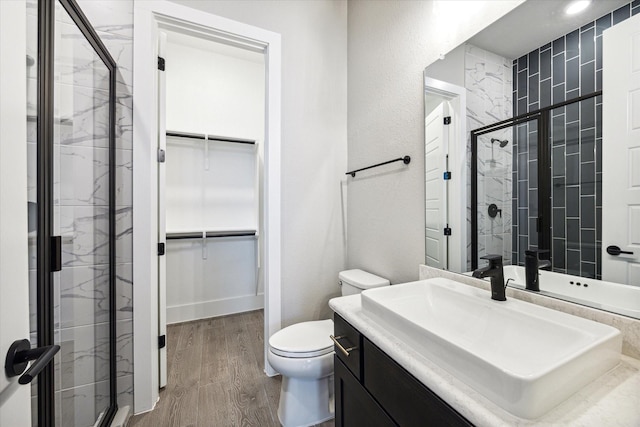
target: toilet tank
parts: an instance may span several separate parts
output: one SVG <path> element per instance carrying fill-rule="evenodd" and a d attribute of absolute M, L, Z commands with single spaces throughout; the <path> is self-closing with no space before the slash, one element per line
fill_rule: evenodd
<path fill-rule="evenodd" d="M 368 289 L 390 285 L 389 280 L 359 269 L 353 269 L 340 272 L 339 277 L 342 295 L 344 296 L 356 294 Z"/>

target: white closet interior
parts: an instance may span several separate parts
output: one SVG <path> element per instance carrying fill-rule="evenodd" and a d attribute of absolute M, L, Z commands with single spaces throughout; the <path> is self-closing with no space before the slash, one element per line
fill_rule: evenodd
<path fill-rule="evenodd" d="M 264 306 L 264 292 L 259 273 L 263 256 L 260 236 L 262 201 L 260 192 L 262 175 L 265 105 L 265 75 L 264 54 L 188 35 L 168 32 L 166 41 L 165 60 L 166 115 L 165 185 L 160 184 L 164 208 L 166 239 L 166 308 L 167 324 L 257 309 Z"/>

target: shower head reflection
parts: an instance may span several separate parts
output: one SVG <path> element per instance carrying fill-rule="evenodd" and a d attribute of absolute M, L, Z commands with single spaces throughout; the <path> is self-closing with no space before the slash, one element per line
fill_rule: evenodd
<path fill-rule="evenodd" d="M 492 138 L 491 141 L 492 144 L 496 142 L 498 142 L 499 143 L 501 148 L 503 148 L 507 145 L 509 141 L 505 139 L 506 140 L 501 140 L 496 138 Z"/>

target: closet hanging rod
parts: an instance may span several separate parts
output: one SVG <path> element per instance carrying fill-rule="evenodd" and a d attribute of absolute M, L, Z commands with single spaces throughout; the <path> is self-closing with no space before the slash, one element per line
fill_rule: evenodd
<path fill-rule="evenodd" d="M 407 156 L 397 158 L 395 159 L 380 163 L 366 167 L 351 171 L 345 173 L 346 175 L 350 175 L 355 178 L 357 172 L 377 167 L 395 162 L 402 161 L 405 163 L 403 164 L 409 164 L 411 160 L 410 156 L 406 155 Z"/>
<path fill-rule="evenodd" d="M 256 230 L 235 230 L 231 231 L 209 231 L 205 233 L 205 238 L 233 237 L 254 236 L 256 235 Z M 167 233 L 166 236 L 167 240 L 194 239 L 199 239 L 203 238 L 203 232 L 177 232 L 175 233 Z"/>
<path fill-rule="evenodd" d="M 257 141 L 249 139 L 215 135 L 210 135 L 193 133 L 174 131 L 167 131 L 166 134 L 169 137 L 187 138 L 194 139 L 225 142 L 234 143 L 247 144 L 254 145 Z"/>
<path fill-rule="evenodd" d="M 171 131 L 167 131 L 165 136 L 172 137 L 186 138 L 195 139 L 206 140 L 206 135 L 204 134 L 189 133 L 185 132 Z"/>
<path fill-rule="evenodd" d="M 211 135 L 207 135 L 207 139 L 211 141 L 217 141 L 228 142 L 233 143 L 248 144 L 254 145 L 256 142 L 255 140 L 240 138 L 230 137 Z"/>

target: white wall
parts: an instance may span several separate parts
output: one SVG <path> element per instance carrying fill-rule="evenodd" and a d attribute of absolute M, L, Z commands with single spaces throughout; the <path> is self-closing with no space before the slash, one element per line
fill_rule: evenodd
<path fill-rule="evenodd" d="M 347 3 L 342 1 L 223 1 L 207 2 L 188 0 L 174 0 L 181 4 L 282 34 L 282 277 L 282 312 L 283 326 L 305 320 L 330 317 L 326 301 L 338 292 L 337 273 L 345 268 L 346 245 L 344 207 L 342 202 L 341 183 L 345 176 L 347 161 Z"/>
<path fill-rule="evenodd" d="M 521 0 L 484 2 L 474 1 L 352 1 L 348 1 L 348 156 L 350 169 L 409 154 L 413 158 L 410 165 L 393 173 L 377 173 L 368 178 L 350 180 L 348 187 L 349 204 L 348 219 L 348 267 L 363 268 L 390 279 L 394 283 L 413 280 L 418 278 L 418 265 L 425 260 L 424 237 L 424 125 L 423 69 L 444 54 L 521 3 Z"/>

